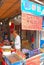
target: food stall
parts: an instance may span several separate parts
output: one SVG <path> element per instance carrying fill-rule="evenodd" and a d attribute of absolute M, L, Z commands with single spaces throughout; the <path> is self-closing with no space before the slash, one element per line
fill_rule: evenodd
<path fill-rule="evenodd" d="M 25 48 L 22 52 L 18 50 L 16 50 L 12 48 L 10 47 L 12 46 L 1 46 L 0 51 L 1 55 L 0 55 L 2 60 L 0 61 L 2 61 L 2 65 L 6 65 L 4 64 L 9 65 L 24 65 L 22 64 L 27 65 L 29 65 L 30 62 L 30 65 L 33 63 L 35 63 L 35 65 L 37 65 L 34 61 L 40 60 L 38 62 L 40 63 L 41 60 L 41 64 L 44 60 L 44 54 L 42 50 L 43 49 L 30 50 L 25 50 Z M 42 59 L 43 57 L 43 61 Z M 32 59 L 32 63 L 31 61 Z M 39 65 L 39 64 L 38 63 L 38 65 Z"/>
<path fill-rule="evenodd" d="M 31 49 L 26 49 L 24 48 L 22 49 L 22 51 L 17 50 L 15 48 L 12 48 L 12 46 L 10 45 L 10 41 L 8 42 L 8 40 L 1 42 L 1 44 L 0 44 L 0 57 L 1 58 L 0 61 L 2 65 L 40 65 L 41 62 L 41 65 L 44 65 L 44 52 L 43 51 L 44 49 L 36 48 L 36 49 L 33 49 L 31 48 Z M 22 12 L 22 25 L 24 26 L 22 28 L 23 30 L 37 30 L 38 31 L 38 30 L 41 30 L 42 27 L 41 26 L 43 25 L 41 23 L 42 23 L 42 17 L 37 17 L 40 16 L 41 12 L 38 14 L 38 12 L 39 10 L 38 9 L 39 4 L 37 4 L 27 0 L 22 0 L 22 3 L 23 5 L 22 8 L 24 8 L 24 10 L 22 9 L 23 12 Z M 12 8 L 10 6 L 11 10 L 13 10 L 13 11 L 11 11 L 9 10 L 9 13 L 7 12 L 8 15 L 6 16 L 5 17 L 9 16 L 9 18 L 12 17 L 8 14 L 14 11 L 13 9 L 14 9 L 15 7 L 12 7 Z M 7 25 L 6 29 L 9 27 L 9 23 L 7 22 L 7 23 L 4 23 L 4 25 Z M 10 31 L 9 32 L 11 31 L 12 32 L 12 30 L 14 28 L 14 24 L 12 25 L 12 29 L 10 25 Z M 25 44 L 24 46 L 26 46 L 26 48 L 27 48 L 28 45 L 28 48 L 29 48 L 29 43 L 27 43 L 28 41 Z M 14 0 L 14 2 L 13 2 L 13 0 L 11 0 L 11 2 L 13 2 L 13 3 L 16 1 Z M 35 12 L 33 11 L 34 10 L 34 8 L 36 9 Z M 26 13 L 24 13 L 24 10 L 26 11 Z M 8 18 L 6 20 L 8 21 L 9 20 Z M 41 7 L 41 11 L 43 7 Z M 18 10 L 18 12 L 20 11 L 17 9 L 16 10 Z M 10 2 L 10 0 L 7 1 Z M 13 15 L 14 13 L 10 15 Z M 32 13 L 32 14 L 29 14 L 29 13 Z M 4 11 L 7 7 L 6 8 L 4 7 L 5 8 Z M 35 7 L 35 5 L 37 6 Z M 24 33 L 24 35 L 26 34 Z M 36 64 L 35 62 L 37 62 Z M 13 5 L 13 4 L 10 4 Z M 32 9 L 32 12 L 31 12 Z M 37 15 L 37 16 L 34 16 Z M 8 31 L 9 29 L 7 30 Z M 23 2 L 23 1 L 25 1 Z M 24 4 L 24 3 L 26 3 Z M 31 3 L 29 4 L 29 3 Z M 28 4 L 26 5 L 26 4 Z M 32 4 L 30 5 L 30 4 Z M 14 8 L 12 9 L 12 8 Z M 28 9 L 30 9 L 28 10 Z M 16 13 L 18 13 L 16 12 Z M 29 12 L 27 13 L 27 12 Z M 33 14 L 35 14 L 33 15 Z M 13 22 L 13 20 L 12 21 Z M 17 21 L 17 22 L 19 22 Z M 35 22 L 35 21 L 37 21 Z M 38 25 L 36 26 L 36 25 Z M 37 43 L 39 43 L 37 42 Z M 19 0 L 20 1 L 20 0 Z M 7 3 L 7 2 L 6 2 Z M 20 3 L 20 2 L 19 2 Z M 24 5 L 25 5 L 25 6 Z M 32 6 L 32 7 L 31 6 Z M 17 8 L 17 7 L 16 7 Z M 26 7 L 26 8 L 25 7 Z M 29 8 L 28 7 L 29 7 Z M 30 7 L 31 7 L 31 8 Z M 36 8 L 37 8 L 37 9 Z M 26 10 L 25 9 L 26 9 Z M 27 11 L 28 10 L 28 11 Z M 30 11 L 29 10 L 30 10 Z M 37 11 L 36 10 L 37 10 Z M 18 17 L 17 17 L 18 18 Z M 16 19 L 16 18 L 15 18 Z M 30 19 L 30 20 L 29 20 Z M 8 25 L 7 24 L 8 24 Z M 10 24 L 11 25 L 11 24 Z M 29 27 L 30 26 L 30 27 Z M 29 31 L 30 32 L 30 31 Z M 9 35 L 10 36 L 10 35 Z M 34 42 L 35 43 L 35 42 Z"/>

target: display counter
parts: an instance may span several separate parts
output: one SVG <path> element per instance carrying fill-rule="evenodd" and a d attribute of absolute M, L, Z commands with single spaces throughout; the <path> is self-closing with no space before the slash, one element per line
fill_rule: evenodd
<path fill-rule="evenodd" d="M 44 65 L 44 53 L 40 53 L 40 54 L 34 56 L 25 60 L 25 65 Z"/>
<path fill-rule="evenodd" d="M 22 52 L 18 50 L 11 48 L 11 46 L 2 46 L 1 48 L 0 46 L 0 51 L 2 54 L 3 59 L 4 57 L 4 62 L 3 60 L 2 65 L 5 63 L 7 64 L 5 65 L 24 65 L 22 64 L 27 65 L 31 64 L 29 65 L 31 65 L 32 62 L 32 65 L 35 65 L 33 64 L 38 65 L 40 64 L 37 64 L 39 61 L 39 63 L 42 63 L 44 60 L 44 51 L 43 53 L 44 49 L 39 49 L 29 50 L 23 49 L 23 51 Z M 38 59 L 38 62 L 37 62 L 37 61 Z M 36 63 L 34 61 L 36 61 Z"/>
<path fill-rule="evenodd" d="M 11 46 L 4 46 L 0 47 L 0 52 L 2 56 L 1 57 L 2 60 L 4 57 L 4 60 L 0 62 L 2 62 L 2 65 L 4 65 L 5 62 L 6 64 L 7 65 L 15 65 L 13 64 L 18 65 L 22 65 L 23 63 L 23 61 L 26 57 L 21 51 L 11 48 Z"/>
<path fill-rule="evenodd" d="M 9 65 L 22 65 L 23 63 L 23 59 L 18 56 L 19 55 L 12 53 L 14 54 L 8 55 L 10 56 L 5 56 L 4 58 L 6 63 Z"/>

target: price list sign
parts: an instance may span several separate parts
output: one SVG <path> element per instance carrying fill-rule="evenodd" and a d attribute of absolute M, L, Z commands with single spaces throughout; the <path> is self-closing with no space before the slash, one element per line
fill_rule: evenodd
<path fill-rule="evenodd" d="M 42 17 L 35 16 L 31 14 L 29 14 L 22 12 L 22 29 L 25 30 L 42 30 Z"/>

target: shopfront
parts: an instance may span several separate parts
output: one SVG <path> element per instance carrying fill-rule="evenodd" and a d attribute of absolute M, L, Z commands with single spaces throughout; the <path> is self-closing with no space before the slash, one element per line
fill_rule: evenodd
<path fill-rule="evenodd" d="M 34 2 L 27 0 L 21 0 L 21 2 L 20 4 L 20 0 L 19 1 L 17 0 L 8 0 L 6 1 L 5 2 L 3 5 L 5 6 L 2 6 L 4 8 L 1 8 L 0 12 L 0 19 L 1 17 L 0 21 L 2 21 L 0 24 L 0 37 L 1 35 L 0 42 L 0 59 L 1 57 L 0 62 L 1 64 L 3 65 L 7 64 L 5 65 L 41 65 L 39 64 L 44 65 L 44 16 L 43 18 L 44 14 L 44 6 L 40 4 L 38 4 L 35 2 Z M 22 7 L 21 8 L 21 9 L 18 8 Z M 4 4 L 6 3 L 6 5 Z M 19 5 L 21 4 L 21 6 Z M 3 10 L 4 10 L 3 12 L 2 10 Z M 1 10 L 2 12 L 1 14 Z M 7 8 L 6 6 L 7 5 Z"/>

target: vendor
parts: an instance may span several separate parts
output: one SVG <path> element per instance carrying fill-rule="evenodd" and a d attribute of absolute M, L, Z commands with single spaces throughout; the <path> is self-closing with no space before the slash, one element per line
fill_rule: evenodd
<path fill-rule="evenodd" d="M 7 35 L 7 33 L 5 34 L 4 43 L 5 45 L 9 45 L 8 33 Z"/>
<path fill-rule="evenodd" d="M 14 39 L 15 39 L 14 44 L 15 49 L 17 50 L 21 50 L 21 42 L 20 37 L 14 29 L 13 33 Z"/>

